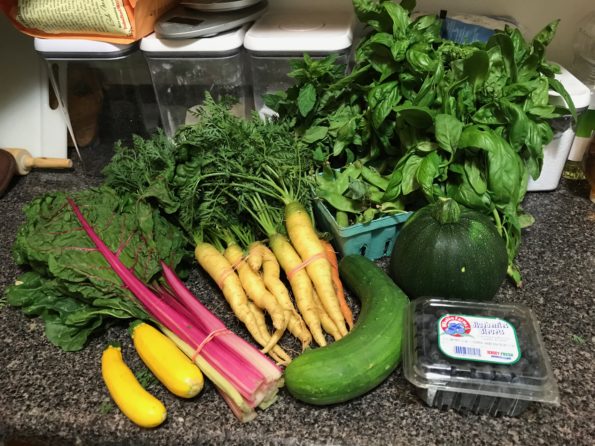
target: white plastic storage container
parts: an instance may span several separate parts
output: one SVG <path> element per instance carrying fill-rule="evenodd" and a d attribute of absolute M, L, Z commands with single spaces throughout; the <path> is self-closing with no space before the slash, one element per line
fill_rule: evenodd
<path fill-rule="evenodd" d="M 246 33 L 244 46 L 248 52 L 252 76 L 255 109 L 263 116 L 273 113 L 264 104 L 264 94 L 285 90 L 292 85 L 292 79 L 286 75 L 291 71 L 290 61 L 301 58 L 306 53 L 314 58 L 327 56 L 331 54 L 339 54 L 338 62 L 347 65 L 352 44 L 355 19 L 352 11 L 331 10 L 313 11 L 271 12 L 264 14 Z"/>
<path fill-rule="evenodd" d="M 141 40 L 141 49 L 148 63 L 164 130 L 169 136 L 173 135 L 179 126 L 193 122 L 192 109 L 203 103 L 207 92 L 216 100 L 230 98 L 237 102 L 233 109 L 236 115 L 243 117 L 248 116 L 253 108 L 250 90 L 249 73 L 245 65 L 242 46 L 248 25 L 234 30 L 211 37 L 188 39 L 162 39 L 153 34 Z"/>
<path fill-rule="evenodd" d="M 555 120 L 552 124 L 554 131 L 554 136 L 552 141 L 548 145 L 544 147 L 544 155 L 542 171 L 537 179 L 529 178 L 527 191 L 547 191 L 556 189 L 558 187 L 564 166 L 569 154 L 570 150 L 575 134 L 575 126 L 570 116 Z M 560 81 L 569 93 L 579 114 L 585 110 L 589 106 L 590 98 L 590 89 L 580 81 L 572 74 L 561 66 L 561 73 L 556 75 L 556 79 Z M 550 91 L 550 103 L 554 105 L 566 106 L 565 102 L 557 92 Z"/>
<path fill-rule="evenodd" d="M 523 412 L 532 402 L 559 404 L 558 387 L 546 352 L 544 348 L 537 322 L 531 310 L 522 305 L 420 298 L 413 301 L 406 316 L 403 344 L 403 368 L 405 377 L 416 387 L 418 394 L 429 406 L 444 409 L 452 409 L 465 413 L 516 416 Z"/>
<path fill-rule="evenodd" d="M 138 49 L 138 44 L 116 44 L 98 41 L 70 39 L 50 39 L 34 38 L 35 49 L 47 62 L 51 81 L 57 89 L 57 95 L 75 146 L 84 146 L 93 142 L 98 135 L 100 114 L 104 113 L 110 119 L 104 119 L 103 124 L 111 127 L 105 131 L 112 138 L 128 138 L 133 133 L 146 135 L 155 130 L 159 123 L 156 102 L 146 64 Z"/>

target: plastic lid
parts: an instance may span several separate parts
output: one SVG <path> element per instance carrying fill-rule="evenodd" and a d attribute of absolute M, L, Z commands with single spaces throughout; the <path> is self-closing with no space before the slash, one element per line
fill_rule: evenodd
<path fill-rule="evenodd" d="M 588 108 L 591 100 L 591 93 L 588 87 L 562 66 L 560 66 L 562 73 L 556 74 L 555 78 L 562 83 L 562 84 L 568 92 L 574 103 L 576 109 Z M 551 90 L 549 93 L 551 104 L 565 107 L 566 103 L 559 94 Z"/>
<path fill-rule="evenodd" d="M 117 44 L 101 41 L 78 39 L 56 39 L 34 38 L 34 48 L 38 52 L 45 58 L 50 59 L 63 59 L 67 60 L 74 59 L 86 59 L 90 60 L 103 59 L 111 60 L 124 58 L 133 52 L 138 48 L 138 43 L 124 44 Z"/>
<path fill-rule="evenodd" d="M 161 55 L 170 55 L 180 56 L 186 54 L 209 54 L 230 52 L 241 48 L 249 24 L 234 30 L 211 37 L 207 37 L 188 39 L 166 39 L 158 38 L 154 33 L 142 39 L 140 45 L 141 51 L 148 53 L 157 53 Z"/>
<path fill-rule="evenodd" d="M 352 45 L 353 37 L 354 16 L 352 12 L 342 11 L 317 11 L 316 13 L 298 12 L 287 13 L 273 12 L 267 13 L 257 20 L 247 33 L 243 44 L 247 50 L 254 52 L 287 54 L 308 52 L 317 53 L 329 53 L 347 49 Z"/>
<path fill-rule="evenodd" d="M 403 349 L 403 365 L 405 377 L 418 388 L 439 390 L 503 398 L 552 403 L 559 403 L 558 387 L 552 372 L 548 356 L 544 348 L 535 318 L 528 308 L 520 305 L 421 298 L 412 302 L 407 315 Z"/>

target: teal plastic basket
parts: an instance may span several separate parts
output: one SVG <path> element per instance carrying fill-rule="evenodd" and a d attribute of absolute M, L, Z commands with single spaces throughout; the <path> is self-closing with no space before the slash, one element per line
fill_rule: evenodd
<path fill-rule="evenodd" d="M 412 212 L 398 214 L 382 217 L 365 224 L 357 224 L 346 227 L 339 227 L 335 219 L 326 206 L 321 200 L 316 200 L 314 204 L 314 210 L 317 226 L 322 230 L 333 235 L 332 244 L 341 256 L 352 254 L 360 254 L 372 260 L 376 260 L 391 254 L 394 246 L 396 236 L 403 224 L 410 216 Z"/>

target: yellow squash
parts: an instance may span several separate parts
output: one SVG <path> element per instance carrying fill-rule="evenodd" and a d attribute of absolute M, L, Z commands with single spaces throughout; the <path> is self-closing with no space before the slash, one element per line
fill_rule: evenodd
<path fill-rule="evenodd" d="M 160 401 L 144 389 L 138 381 L 130 369 L 123 360 L 120 346 L 109 345 L 104 351 L 102 357 L 102 376 L 112 398 L 116 404 L 120 409 L 128 418 L 139 426 L 149 428 L 159 426 L 166 418 L 167 414 L 166 409 Z"/>
<path fill-rule="evenodd" d="M 204 379 L 201 371 L 169 338 L 151 325 L 141 322 L 134 324 L 131 328 L 131 333 L 135 347 L 139 356 L 160 382 L 171 392 L 179 397 L 188 398 L 194 397 L 203 389 Z"/>

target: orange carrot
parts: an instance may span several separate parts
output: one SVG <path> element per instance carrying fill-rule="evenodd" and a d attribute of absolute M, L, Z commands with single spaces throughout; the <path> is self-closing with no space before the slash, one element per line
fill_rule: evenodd
<path fill-rule="evenodd" d="M 339 301 L 341 311 L 345 319 L 350 330 L 353 326 L 353 315 L 351 310 L 347 303 L 345 296 L 344 289 L 339 275 L 338 262 L 335 250 L 330 242 L 320 239 L 325 249 L 326 256 L 331 266 L 333 283 L 335 287 L 336 294 Z"/>
<path fill-rule="evenodd" d="M 308 212 L 300 202 L 294 201 L 284 205 L 285 224 L 290 241 L 306 266 L 306 270 L 325 310 L 340 332 L 343 337 L 348 331 L 336 294 L 332 278 L 331 267 L 326 257 L 325 250 L 321 243 L 310 216 Z"/>

